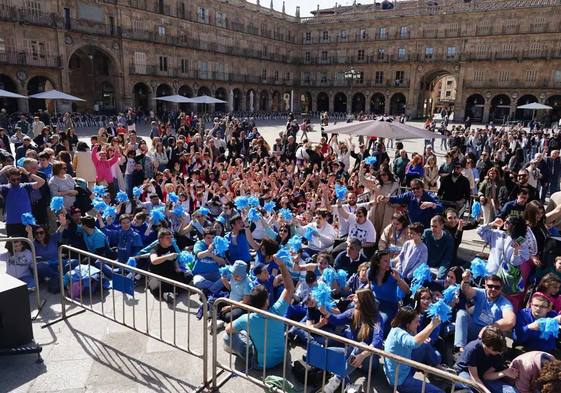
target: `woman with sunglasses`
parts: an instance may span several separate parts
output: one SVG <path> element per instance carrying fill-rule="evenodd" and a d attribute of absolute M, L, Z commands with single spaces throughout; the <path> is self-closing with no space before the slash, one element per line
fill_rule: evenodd
<path fill-rule="evenodd" d="M 72 177 L 67 172 L 67 168 L 65 162 L 56 161 L 53 165 L 52 172 L 53 170 L 53 175 L 49 181 L 49 188 L 52 196 L 62 196 L 64 200 L 64 208 L 69 212 L 76 200 L 76 195 L 79 193 L 76 189 L 76 183 Z"/>

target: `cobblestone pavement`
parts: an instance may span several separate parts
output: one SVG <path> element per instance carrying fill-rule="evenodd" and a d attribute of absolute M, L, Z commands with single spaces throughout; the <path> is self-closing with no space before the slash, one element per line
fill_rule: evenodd
<path fill-rule="evenodd" d="M 188 298 L 185 294 L 179 297 L 176 312 L 165 304 L 160 305 L 151 294 L 146 295 L 142 287 L 135 294 L 135 299 L 123 299 L 120 292 L 106 293 L 103 300 L 95 295 L 92 307 L 99 312 L 103 301 L 104 313 L 121 321 L 124 306 L 126 320 L 130 322 L 134 316 L 138 332 L 88 311 L 43 329 L 45 323 L 55 320 L 61 316 L 60 296 L 47 293 L 43 287 L 40 294 L 48 302 L 32 325 L 35 339 L 43 348 L 43 363 L 36 363 L 34 355 L 0 357 L 0 392 L 156 392 L 192 392 L 202 383 L 203 364 L 201 360 L 141 333 L 148 329 L 150 333 L 169 341 L 175 340 L 181 346 L 189 345 L 192 351 L 202 351 L 202 337 L 207 334 L 207 328 L 194 317 L 199 304 L 196 294 Z M 262 390 L 241 378 L 233 377 L 221 387 L 220 392 L 252 392 Z M 474 241 L 475 231 L 467 231 L 460 255 L 467 259 L 476 252 L 481 250 L 482 244 Z M 261 132 L 271 144 L 281 126 L 269 123 L 259 127 Z M 375 378 L 373 384 L 378 392 L 391 391 L 380 372 Z M 422 151 L 424 141 L 406 141 L 405 146 L 408 151 Z M 232 359 L 220 348 L 218 352 L 219 359 L 226 363 Z M 88 140 L 93 130 L 80 130 L 81 139 Z M 300 358 L 303 351 L 294 349 L 291 354 L 293 360 Z M 311 140 L 319 142 L 320 132 L 313 132 L 309 134 Z M 81 308 L 72 306 L 67 313 L 72 314 Z M 34 297 L 30 296 L 30 302 L 35 316 Z M 5 264 L 0 261 L 0 272 L 5 272 Z M 191 333 L 188 342 L 187 327 L 189 323 Z M 273 372 L 283 375 L 280 367 Z M 2 222 L 0 232 L 5 234 Z M 303 391 L 302 387 L 297 387 L 297 391 Z M 174 319 L 177 327 L 174 333 Z M 437 153 L 441 156 L 441 152 L 437 147 Z M 160 314 L 163 322 L 160 327 Z M 211 342 L 209 336 L 209 354 Z"/>

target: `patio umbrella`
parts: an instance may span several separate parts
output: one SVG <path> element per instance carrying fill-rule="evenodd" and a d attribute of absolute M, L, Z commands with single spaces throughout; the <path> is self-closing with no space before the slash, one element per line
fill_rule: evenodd
<path fill-rule="evenodd" d="M 29 98 L 42 99 L 55 100 L 55 101 L 59 100 L 66 101 L 85 101 L 85 100 L 60 91 L 56 90 L 53 90 L 55 89 L 43 92 L 29 96 Z"/>
<path fill-rule="evenodd" d="M 194 102 L 192 98 L 187 97 L 180 95 L 169 95 L 171 96 L 167 96 L 157 97 L 156 100 L 174 103 L 192 103 Z"/>
<path fill-rule="evenodd" d="M 221 100 L 210 96 L 204 95 L 202 96 L 194 97 L 192 102 L 194 103 L 203 104 L 216 104 L 227 103 L 227 101 Z"/>
<path fill-rule="evenodd" d="M 0 90 L 0 98 L 23 98 L 27 99 L 28 97 L 8 91 L 1 89 Z"/>
<path fill-rule="evenodd" d="M 345 134 L 353 136 L 382 137 L 392 139 L 424 139 L 441 138 L 444 136 L 397 121 L 383 120 L 368 120 L 356 122 L 341 124 L 326 127 L 324 131 L 331 133 L 336 133 Z"/>
<path fill-rule="evenodd" d="M 540 110 L 549 110 L 554 109 L 550 106 L 546 105 L 535 102 L 523 105 L 517 107 L 517 109 L 527 110 L 531 110 L 532 112 L 532 119 L 534 119 L 537 111 Z"/>

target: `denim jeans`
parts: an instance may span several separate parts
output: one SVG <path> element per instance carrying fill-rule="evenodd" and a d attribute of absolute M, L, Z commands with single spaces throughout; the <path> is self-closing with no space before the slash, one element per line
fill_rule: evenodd
<path fill-rule="evenodd" d="M 412 351 L 411 359 L 418 362 L 432 366 L 440 365 L 442 361 L 442 357 L 438 350 L 431 344 L 425 342 L 420 346 Z"/>
<path fill-rule="evenodd" d="M 211 294 L 219 291 L 223 288 L 223 284 L 219 277 L 218 280 L 213 280 L 205 278 L 205 276 L 201 275 L 195 275 L 193 278 L 193 284 L 196 288 L 203 289 L 207 289 Z"/>
<path fill-rule="evenodd" d="M 246 359 L 248 360 L 248 365 L 249 369 L 255 369 L 257 364 L 257 358 L 254 345 L 253 344 L 248 336 L 246 331 L 242 331 L 231 334 L 225 334 L 223 338 L 223 344 L 226 351 L 231 351 L 231 353 L 238 357 L 245 363 Z"/>
<path fill-rule="evenodd" d="M 125 174 L 124 177 L 126 188 L 126 192 L 128 196 L 129 194 L 129 198 L 132 198 L 133 181 L 133 177 L 132 174 Z"/>
<path fill-rule="evenodd" d="M 402 384 L 397 387 L 397 391 L 400 393 L 418 393 L 422 391 L 423 382 L 420 380 L 414 378 L 415 371 L 412 369 Z M 425 388 L 425 393 L 444 393 L 444 391 L 437 387 L 429 383 L 426 383 Z"/>
<path fill-rule="evenodd" d="M 492 381 L 487 380 L 483 381 L 484 384 L 491 393 L 518 393 L 518 390 L 513 386 L 500 379 Z M 468 371 L 463 371 L 458 376 L 468 380 L 472 380 L 472 379 Z M 460 389 L 465 388 L 470 389 L 470 388 L 461 384 L 456 384 L 456 389 Z"/>
<path fill-rule="evenodd" d="M 481 328 L 475 325 L 471 316 L 467 311 L 463 310 L 459 310 L 456 316 L 454 338 L 454 347 L 463 347 L 470 341 L 476 339 L 478 335 Z"/>
<path fill-rule="evenodd" d="M 361 370 L 368 375 L 370 367 L 371 372 L 371 376 L 373 376 L 378 367 L 379 363 L 379 356 L 375 355 L 371 355 L 363 360 L 360 370 Z M 347 366 L 347 373 L 346 382 L 348 383 L 350 382 L 349 377 L 357 368 L 356 368 L 350 364 L 350 357 L 354 356 L 355 351 L 352 347 L 348 347 L 346 351 Z M 341 353 L 345 353 L 345 347 L 329 347 L 330 350 Z"/>

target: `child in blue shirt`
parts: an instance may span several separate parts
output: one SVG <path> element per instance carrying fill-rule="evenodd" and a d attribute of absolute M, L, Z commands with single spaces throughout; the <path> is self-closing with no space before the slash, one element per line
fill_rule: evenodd
<path fill-rule="evenodd" d="M 228 267 L 228 271 L 232 277 L 222 276 L 221 280 L 225 288 L 230 291 L 229 299 L 242 303 L 249 304 L 252 287 L 251 281 L 248 276 L 247 271 L 247 264 L 243 261 L 237 260 L 234 264 Z M 242 309 L 229 306 L 225 306 L 220 311 L 220 317 L 223 321 L 228 322 L 235 320 L 244 313 Z"/>

